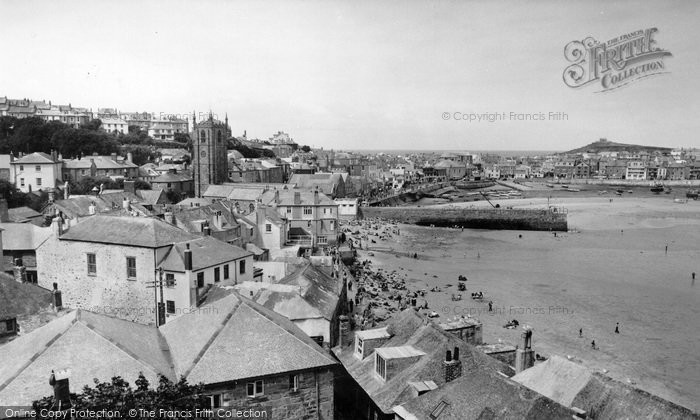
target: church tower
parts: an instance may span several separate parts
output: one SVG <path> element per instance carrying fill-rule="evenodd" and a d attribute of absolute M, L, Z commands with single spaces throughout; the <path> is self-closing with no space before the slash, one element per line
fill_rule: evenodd
<path fill-rule="evenodd" d="M 201 197 L 209 185 L 216 185 L 228 181 L 227 141 L 230 136 L 230 130 L 228 126 L 228 116 L 225 122 L 215 120 L 211 111 L 209 117 L 198 123 L 193 113 L 193 131 L 190 135 L 192 140 L 193 148 L 192 164 L 194 182 L 195 197 Z"/>

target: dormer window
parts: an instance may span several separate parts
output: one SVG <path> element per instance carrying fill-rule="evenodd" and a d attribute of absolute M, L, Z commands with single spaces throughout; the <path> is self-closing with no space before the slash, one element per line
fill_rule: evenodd
<path fill-rule="evenodd" d="M 384 380 L 386 380 L 386 360 L 382 358 L 379 354 L 375 353 L 376 357 L 375 362 L 375 370 L 378 375 Z"/>

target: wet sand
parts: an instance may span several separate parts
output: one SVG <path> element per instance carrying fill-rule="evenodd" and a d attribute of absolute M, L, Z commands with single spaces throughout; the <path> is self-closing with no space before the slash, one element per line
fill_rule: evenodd
<path fill-rule="evenodd" d="M 408 288 L 429 290 L 434 286 L 442 287 L 442 292 L 429 292 L 426 296 L 430 309 L 440 313 L 440 321 L 464 314 L 476 316 L 484 322 L 483 341 L 491 343 L 503 341 L 518 345 L 521 329 L 509 330 L 501 327 L 509 320 L 515 319 L 534 328 L 533 342 L 536 353 L 570 355 L 597 371 L 608 370 L 608 375 L 700 412 L 700 213 L 700 200 L 680 204 L 667 197 L 626 197 L 609 197 L 574 197 L 551 200 L 550 204 L 565 208 L 569 215 L 569 228 L 578 232 L 560 233 L 517 231 L 499 231 L 435 228 L 401 225 L 401 235 L 369 245 L 394 252 L 374 251 L 375 257 L 368 257 L 366 251 L 360 251 L 360 258 L 369 258 L 377 267 L 408 272 Z M 542 208 L 548 206 L 546 197 L 500 201 L 501 205 L 517 208 Z M 457 292 L 457 277 L 461 273 L 468 278 L 466 292 Z M 491 206 L 485 202 L 469 202 L 446 206 Z M 470 295 L 483 290 L 484 302 L 472 301 Z M 462 301 L 451 301 L 451 294 L 462 293 Z M 408 252 L 420 254 L 418 260 L 405 257 Z M 494 312 L 488 313 L 488 300 L 494 301 Z M 691 272 L 699 273 L 695 285 L 691 278 Z M 616 322 L 620 322 L 620 335 L 614 332 Z M 596 342 L 598 350 L 591 349 L 591 340 Z M 579 328 L 583 328 L 583 337 L 579 339 Z"/>

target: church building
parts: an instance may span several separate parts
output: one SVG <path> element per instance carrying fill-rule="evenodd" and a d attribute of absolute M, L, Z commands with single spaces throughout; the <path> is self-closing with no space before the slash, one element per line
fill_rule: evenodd
<path fill-rule="evenodd" d="M 195 197 L 201 197 L 209 185 L 221 184 L 228 181 L 227 139 L 231 136 L 227 115 L 224 122 L 214 119 L 211 112 L 208 118 L 198 123 L 193 113 L 193 131 L 190 136 L 193 143 L 193 170 Z"/>

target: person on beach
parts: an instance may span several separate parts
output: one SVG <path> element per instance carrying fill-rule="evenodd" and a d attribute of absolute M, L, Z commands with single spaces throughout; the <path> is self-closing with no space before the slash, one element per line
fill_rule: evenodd
<path fill-rule="evenodd" d="M 488 306 L 489 310 L 488 308 L 489 312 L 492 312 L 492 308 L 493 302 L 491 301 L 489 301 Z"/>
<path fill-rule="evenodd" d="M 691 276 L 694 281 L 695 279 L 696 273 L 694 272 L 692 272 Z"/>
<path fill-rule="evenodd" d="M 591 344 L 593 350 L 594 349 L 595 351 L 596 347 L 595 340 L 593 340 Z"/>
<path fill-rule="evenodd" d="M 579 337 L 582 338 L 582 328 L 580 328 L 579 331 Z"/>
<path fill-rule="evenodd" d="M 615 333 L 617 334 L 621 333 L 619 331 L 619 322 L 617 322 L 616 325 L 615 329 Z"/>

